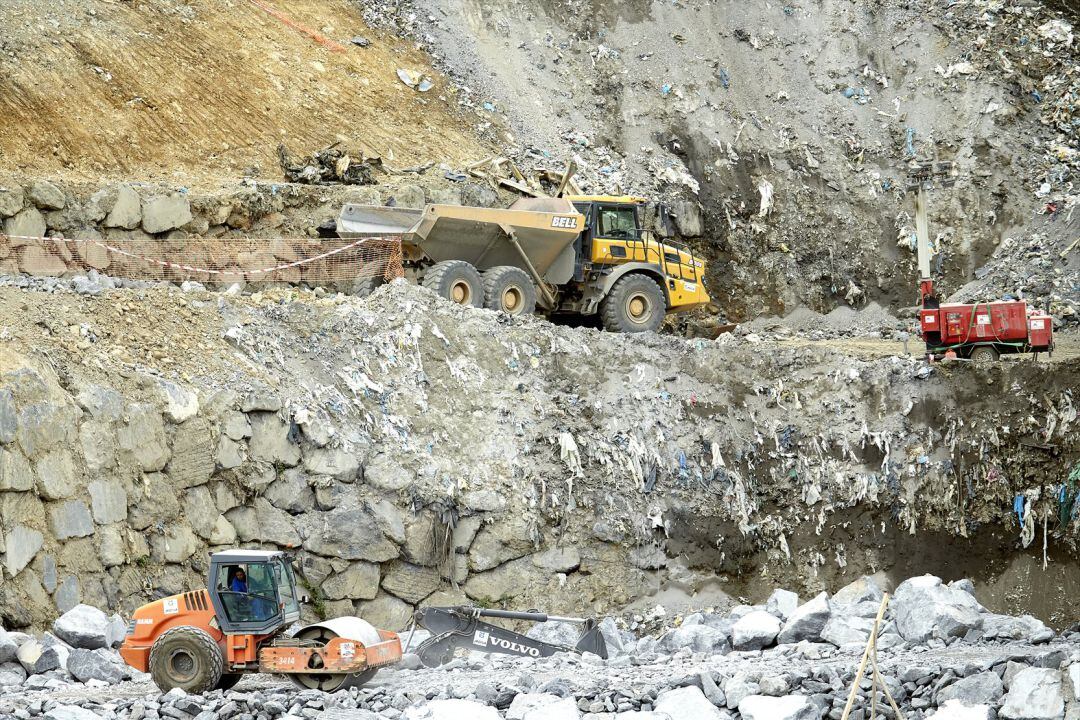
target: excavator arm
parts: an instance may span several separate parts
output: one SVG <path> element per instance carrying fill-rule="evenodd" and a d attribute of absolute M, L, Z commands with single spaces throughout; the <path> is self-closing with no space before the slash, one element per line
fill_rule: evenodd
<path fill-rule="evenodd" d="M 483 652 L 492 652 L 532 658 L 547 657 L 559 652 L 590 652 L 607 659 L 607 651 L 605 641 L 595 620 L 554 616 L 538 612 L 523 612 L 492 610 L 463 606 L 451 607 L 428 607 L 419 609 L 414 617 L 415 623 L 431 632 L 432 636 L 418 647 L 417 653 L 425 667 L 435 667 L 449 662 L 457 648 L 467 648 Z M 481 620 L 481 618 L 494 618 L 535 622 L 558 621 L 582 625 L 582 633 L 573 647 L 544 642 Z"/>

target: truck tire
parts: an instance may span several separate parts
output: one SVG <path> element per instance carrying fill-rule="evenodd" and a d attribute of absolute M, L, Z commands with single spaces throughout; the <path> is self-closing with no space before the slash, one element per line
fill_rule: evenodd
<path fill-rule="evenodd" d="M 529 315 L 535 312 L 537 300 L 537 289 L 528 274 L 519 268 L 512 266 L 497 266 L 483 272 L 484 294 L 484 307 L 493 310 L 501 311 L 513 316 Z"/>
<path fill-rule="evenodd" d="M 470 263 L 459 260 L 438 262 L 425 272 L 422 284 L 442 297 L 458 304 L 480 308 L 484 305 L 484 284 L 479 272 Z"/>
<path fill-rule="evenodd" d="M 971 350 L 969 357 L 972 362 L 978 365 L 987 364 L 995 362 L 999 359 L 1000 355 L 994 346 L 985 345 L 978 346 Z"/>
<path fill-rule="evenodd" d="M 666 315 L 666 301 L 663 291 L 657 282 L 647 275 L 636 273 L 626 275 L 619 279 L 601 303 L 600 311 L 604 327 L 611 332 L 632 333 L 656 331 L 661 326 Z"/>
<path fill-rule="evenodd" d="M 223 671 L 224 659 L 217 643 L 204 630 L 190 626 L 180 626 L 166 631 L 153 644 L 149 658 L 149 667 L 152 678 L 161 691 L 165 692 L 178 687 L 189 693 L 202 693 L 218 687 Z"/>
<path fill-rule="evenodd" d="M 372 294 L 375 290 L 386 282 L 382 274 L 371 277 L 361 277 L 354 280 L 352 285 L 350 294 L 356 297 L 361 298 L 367 297 Z"/>

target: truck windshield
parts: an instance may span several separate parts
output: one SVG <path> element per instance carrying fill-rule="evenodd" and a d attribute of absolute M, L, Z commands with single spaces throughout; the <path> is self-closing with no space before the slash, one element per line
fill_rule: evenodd
<path fill-rule="evenodd" d="M 599 217 L 598 234 L 602 237 L 636 239 L 639 235 L 637 226 L 635 209 L 630 207 L 606 206 L 600 208 Z"/>

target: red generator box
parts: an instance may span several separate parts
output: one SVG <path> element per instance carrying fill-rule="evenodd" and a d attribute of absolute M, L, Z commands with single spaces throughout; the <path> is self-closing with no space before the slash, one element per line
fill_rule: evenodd
<path fill-rule="evenodd" d="M 1028 318 L 1029 336 L 1029 343 L 1033 351 L 1048 351 L 1052 349 L 1053 345 L 1053 322 L 1050 316 L 1043 314 L 1033 314 Z"/>

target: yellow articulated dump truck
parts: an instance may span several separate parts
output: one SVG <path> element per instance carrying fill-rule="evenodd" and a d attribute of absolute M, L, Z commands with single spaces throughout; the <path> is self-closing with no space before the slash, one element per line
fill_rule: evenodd
<path fill-rule="evenodd" d="M 646 199 L 634 197 L 570 196 L 558 198 L 522 198 L 506 210 L 436 204 L 417 209 L 347 204 L 337 219 L 337 235 L 348 240 L 377 236 L 401 236 L 403 263 L 407 276 L 453 302 L 520 315 L 527 313 L 593 315 L 599 313 L 606 330 L 618 332 L 641 332 L 658 330 L 667 313 L 691 310 L 710 302 L 704 287 L 704 263 L 687 249 L 659 241 L 642 227 Z M 363 281 L 370 290 L 383 280 L 379 277 Z"/>

